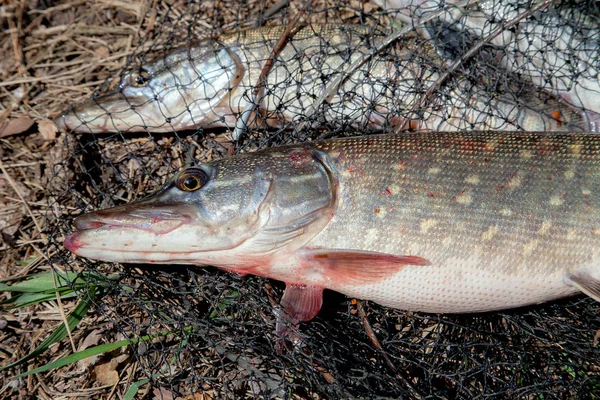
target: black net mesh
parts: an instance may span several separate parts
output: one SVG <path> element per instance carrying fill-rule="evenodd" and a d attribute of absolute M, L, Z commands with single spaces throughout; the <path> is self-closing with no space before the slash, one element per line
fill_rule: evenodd
<path fill-rule="evenodd" d="M 599 80 L 600 12 L 596 1 L 539 2 L 493 1 L 449 4 L 432 1 L 411 3 L 344 1 L 301 2 L 162 2 L 149 10 L 140 29 L 142 39 L 127 69 L 109 79 L 93 99 L 66 113 L 62 121 L 69 130 L 95 133 L 69 133 L 63 137 L 64 159 L 53 167 L 49 197 L 50 243 L 48 251 L 55 268 L 112 275 L 112 280 L 86 275 L 89 283 L 99 288 L 93 310 L 112 322 L 108 336 L 132 338 L 131 356 L 140 364 L 139 378 L 149 377 L 164 398 L 371 398 L 593 398 L 600 389 L 598 335 L 600 308 L 593 300 L 581 297 L 506 312 L 471 315 L 435 315 L 403 312 L 368 303 L 362 305 L 382 348 L 378 350 L 368 335 L 355 302 L 335 293 L 326 293 L 323 309 L 314 320 L 300 325 L 301 344 L 281 354 L 276 351 L 275 308 L 283 290 L 283 283 L 250 276 L 242 278 L 210 268 L 118 265 L 75 258 L 63 248 L 62 239 L 73 230 L 72 218 L 84 212 L 121 204 L 150 193 L 182 166 L 264 147 L 328 137 L 390 131 L 479 129 L 526 130 L 592 130 L 600 104 Z M 264 66 L 273 54 L 276 60 L 270 69 Z"/>

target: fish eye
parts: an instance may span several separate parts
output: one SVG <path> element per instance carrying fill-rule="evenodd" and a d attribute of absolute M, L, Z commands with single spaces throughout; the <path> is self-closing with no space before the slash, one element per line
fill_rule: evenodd
<path fill-rule="evenodd" d="M 130 84 L 135 87 L 139 87 L 143 86 L 147 84 L 150 78 L 150 75 L 148 71 L 142 68 L 136 73 L 132 73 L 130 77 Z"/>
<path fill-rule="evenodd" d="M 205 172 L 199 169 L 188 169 L 180 174 L 177 180 L 177 186 L 180 190 L 187 191 L 195 191 L 203 187 L 207 182 L 208 178 Z"/>

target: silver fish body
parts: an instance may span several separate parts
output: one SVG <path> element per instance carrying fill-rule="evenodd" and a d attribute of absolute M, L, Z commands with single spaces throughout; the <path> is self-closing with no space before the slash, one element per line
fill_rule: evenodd
<path fill-rule="evenodd" d="M 177 50 L 126 75 L 116 90 L 78 105 L 57 118 L 56 123 L 63 128 L 83 132 L 139 131 L 160 132 L 187 130 L 202 127 L 233 127 L 243 111 L 251 107 L 254 89 L 273 48 L 283 35 L 283 26 L 247 30 L 196 43 Z M 533 101 L 521 93 L 519 97 L 489 92 L 463 76 L 452 78 L 448 89 L 436 93 L 413 113 L 413 109 L 444 70 L 444 64 L 433 48 L 423 45 L 417 47 L 408 39 L 371 58 L 345 80 L 334 94 L 318 111 L 318 119 L 310 122 L 316 124 L 363 129 L 374 129 L 403 126 L 409 129 L 454 130 L 462 129 L 551 131 L 588 130 L 587 122 L 576 113 L 552 100 L 547 103 Z M 285 126 L 302 121 L 326 88 L 355 61 L 365 58 L 370 51 L 384 40 L 385 34 L 367 26 L 351 25 L 313 25 L 302 28 L 291 37 L 278 55 L 267 78 L 262 97 L 258 99 L 259 113 L 250 118 L 249 126 Z"/>
<path fill-rule="evenodd" d="M 85 214 L 74 221 L 78 230 L 65 239 L 65 246 L 79 256 L 115 262 L 212 265 L 242 274 L 255 274 L 287 282 L 282 304 L 294 321 L 310 320 L 321 307 L 323 288 L 395 308 L 433 312 L 456 313 L 497 310 L 538 303 L 583 292 L 600 301 L 600 135 L 487 132 L 460 132 L 370 136 L 308 143 L 234 156 L 183 170 L 152 196 L 120 207 Z"/>
<path fill-rule="evenodd" d="M 506 29 L 498 36 L 491 39 L 484 50 L 493 52 L 492 58 L 507 70 L 527 78 L 535 85 L 562 98 L 564 102 L 584 110 L 586 118 L 595 132 L 600 128 L 600 9 L 594 0 L 559 1 L 521 22 L 513 29 Z M 463 7 L 457 7 L 462 2 L 458 0 L 373 0 L 383 8 L 395 12 L 396 18 L 406 24 L 438 12 L 446 7 L 447 11 L 438 18 L 425 25 L 420 32 L 437 43 L 443 54 L 458 58 L 481 41 L 489 37 L 496 29 L 525 13 L 539 2 L 515 0 L 476 0 Z"/>

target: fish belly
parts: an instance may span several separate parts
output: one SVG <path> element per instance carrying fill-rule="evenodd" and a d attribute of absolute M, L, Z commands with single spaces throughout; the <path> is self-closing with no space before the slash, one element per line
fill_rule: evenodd
<path fill-rule="evenodd" d="M 393 276 L 373 284 L 348 286 L 343 285 L 335 289 L 349 296 L 364 299 L 368 299 L 382 305 L 404 310 L 438 313 L 460 313 L 481 312 L 511 308 L 540 303 L 578 293 L 576 288 L 567 285 L 564 280 L 564 274 L 557 273 L 536 276 L 532 275 L 527 276 L 509 275 L 470 267 L 453 265 L 443 266 L 409 266 Z"/>

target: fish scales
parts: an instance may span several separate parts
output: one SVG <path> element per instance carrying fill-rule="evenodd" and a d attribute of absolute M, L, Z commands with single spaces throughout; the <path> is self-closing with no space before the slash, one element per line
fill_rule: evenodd
<path fill-rule="evenodd" d="M 399 309 L 454 313 L 498 310 L 542 302 L 582 292 L 600 301 L 600 136 L 581 133 L 519 133 L 470 131 L 371 136 L 306 143 L 239 155 L 182 170 L 154 195 L 126 205 L 83 215 L 76 220 L 77 231 L 65 239 L 65 246 L 80 256 L 116 262 L 212 265 L 241 274 L 255 274 L 287 282 L 281 303 L 293 323 L 311 319 L 321 307 L 323 288 Z M 279 335 L 287 335 L 283 316 L 276 327 Z"/>

